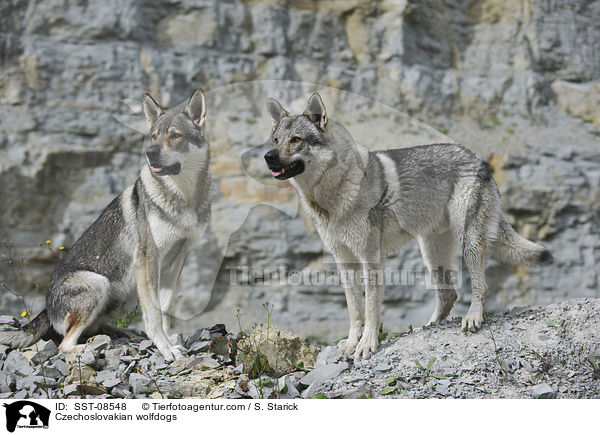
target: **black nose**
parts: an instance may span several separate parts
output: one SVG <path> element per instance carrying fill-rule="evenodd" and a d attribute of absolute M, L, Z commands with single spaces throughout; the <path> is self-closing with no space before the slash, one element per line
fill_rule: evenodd
<path fill-rule="evenodd" d="M 279 154 L 277 149 L 274 148 L 272 149 L 266 153 L 264 157 L 267 163 L 267 164 L 271 165 L 279 163 Z"/>
<path fill-rule="evenodd" d="M 151 145 L 146 152 L 146 154 L 149 160 L 154 161 L 158 159 L 160 152 L 160 147 L 156 145 Z"/>

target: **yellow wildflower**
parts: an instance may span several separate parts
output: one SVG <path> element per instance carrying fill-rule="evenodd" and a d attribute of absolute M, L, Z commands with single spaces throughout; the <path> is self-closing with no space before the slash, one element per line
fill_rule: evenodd
<path fill-rule="evenodd" d="M 27 316 L 27 312 L 25 311 L 24 310 L 21 314 L 21 317 L 26 317 Z"/>

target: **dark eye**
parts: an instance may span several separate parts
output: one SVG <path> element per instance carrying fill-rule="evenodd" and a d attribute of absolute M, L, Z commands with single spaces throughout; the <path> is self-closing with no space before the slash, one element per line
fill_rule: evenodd
<path fill-rule="evenodd" d="M 156 140 L 158 137 L 158 135 L 155 131 L 151 136 L 153 140 Z"/>
<path fill-rule="evenodd" d="M 182 137 L 182 134 L 179 132 L 172 132 L 171 136 L 173 139 L 177 139 Z"/>
<path fill-rule="evenodd" d="M 278 144 L 279 140 L 278 138 L 274 137 L 273 140 L 274 143 L 277 144 Z"/>
<path fill-rule="evenodd" d="M 296 144 L 302 141 L 301 137 L 295 136 L 291 138 L 290 143 L 295 144 Z"/>

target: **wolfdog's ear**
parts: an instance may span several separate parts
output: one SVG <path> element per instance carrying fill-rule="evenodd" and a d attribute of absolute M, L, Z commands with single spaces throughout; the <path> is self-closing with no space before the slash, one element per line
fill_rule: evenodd
<path fill-rule="evenodd" d="M 311 121 L 320 128 L 324 130 L 327 124 L 327 120 L 328 120 L 325 106 L 319 94 L 315 92 L 311 96 L 308 101 L 306 108 L 304 112 L 304 115 L 308 116 Z"/>
<path fill-rule="evenodd" d="M 147 93 L 143 96 L 143 109 L 150 129 L 156 121 L 164 112 L 158 103 Z"/>
<path fill-rule="evenodd" d="M 268 111 L 272 118 L 274 124 L 278 123 L 282 118 L 288 116 L 289 112 L 284 109 L 280 103 L 276 100 L 271 98 L 267 98 L 266 102 L 266 106 Z"/>
<path fill-rule="evenodd" d="M 206 100 L 205 95 L 202 89 L 198 87 L 195 91 L 192 96 L 191 96 L 185 109 L 185 113 L 191 118 L 194 123 L 201 127 L 205 123 L 206 109 Z"/>

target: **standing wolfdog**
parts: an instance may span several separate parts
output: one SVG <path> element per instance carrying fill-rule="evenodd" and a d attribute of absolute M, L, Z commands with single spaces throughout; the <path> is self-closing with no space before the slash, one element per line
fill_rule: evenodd
<path fill-rule="evenodd" d="M 169 309 L 184 261 L 193 244 L 205 231 L 210 219 L 210 200 L 209 147 L 205 135 L 206 100 L 202 89 L 197 89 L 182 112 L 165 112 L 147 93 L 143 99 L 143 107 L 150 128 L 151 144 L 146 153 L 147 162 L 134 185 L 128 187 L 108 205 L 97 219 L 59 262 L 52 275 L 46 301 L 46 307 L 27 327 L 28 331 L 6 331 L 0 333 L 0 342 L 15 347 L 23 347 L 35 342 L 52 327 L 64 337 L 59 349 L 67 352 L 75 350 L 80 335 L 92 333 L 100 329 L 117 332 L 110 324 L 119 316 L 128 301 L 134 299 L 136 286 L 142 311 L 146 333 L 167 360 L 182 358 L 181 348 L 169 338 Z"/>
<path fill-rule="evenodd" d="M 383 294 L 383 286 L 373 278 L 383 267 L 386 254 L 399 248 L 413 237 L 417 238 L 426 264 L 432 275 L 437 290 L 437 305 L 429 323 L 437 323 L 447 317 L 457 297 L 455 289 L 444 279 L 445 273 L 437 272 L 452 270 L 456 246 L 460 249 L 470 272 L 472 284 L 472 299 L 469 311 L 462 321 L 463 330 L 476 331 L 482 324 L 487 290 L 484 267 L 486 247 L 499 260 L 515 265 L 529 265 L 552 262 L 552 256 L 548 250 L 519 236 L 508 222 L 502 211 L 499 193 L 486 161 L 458 144 L 438 144 L 371 152 L 356 144 L 344 127 L 328 119 L 321 97 L 316 93 L 311 96 L 303 115 L 292 115 L 273 99 L 267 99 L 267 108 L 273 120 L 272 141 L 275 147 L 266 153 L 265 159 L 273 177 L 280 180 L 289 179 L 314 222 L 326 248 L 332 253 L 341 271 L 346 266 L 353 274 L 341 273 L 351 322 L 348 337 L 337 345 L 347 353 L 356 352 L 357 357 L 367 358 L 377 349 Z M 365 279 L 365 304 L 357 279 L 347 279 L 359 275 L 361 268 Z"/>

